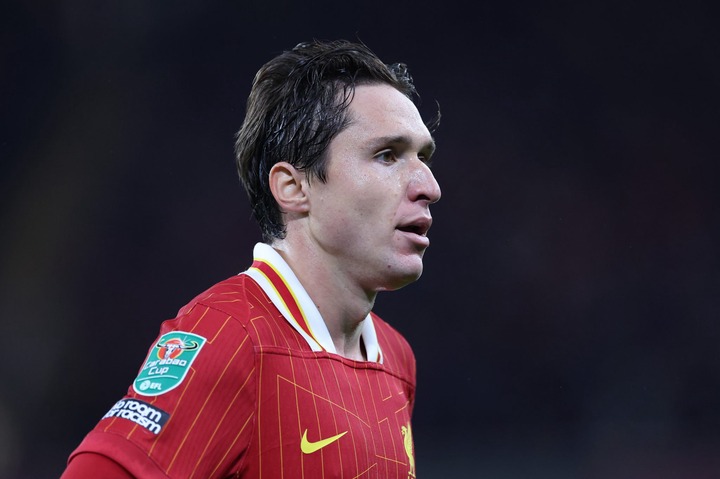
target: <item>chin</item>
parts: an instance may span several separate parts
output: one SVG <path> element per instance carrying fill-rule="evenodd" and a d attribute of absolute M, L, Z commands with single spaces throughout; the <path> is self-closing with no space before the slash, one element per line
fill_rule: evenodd
<path fill-rule="evenodd" d="M 396 269 L 391 272 L 394 273 L 386 278 L 385 286 L 380 290 L 391 291 L 400 289 L 416 281 L 422 276 L 423 269 L 421 264 L 419 268 Z"/>

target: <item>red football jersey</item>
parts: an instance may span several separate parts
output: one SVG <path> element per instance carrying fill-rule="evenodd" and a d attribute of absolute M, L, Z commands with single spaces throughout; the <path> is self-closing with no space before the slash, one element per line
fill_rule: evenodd
<path fill-rule="evenodd" d="M 258 243 L 254 251 L 255 260 L 251 268 L 237 276 L 217 284 L 182 308 L 175 319 L 165 322 L 128 394 L 111 408 L 69 458 L 88 451 L 106 455 L 139 478 L 383 478 L 415 478 L 415 469 L 411 425 L 410 421 L 415 391 L 415 357 L 404 337 L 371 312 L 362 324 L 362 339 L 368 361 L 352 361 L 337 354 L 321 315 L 289 267 L 270 246 Z"/>

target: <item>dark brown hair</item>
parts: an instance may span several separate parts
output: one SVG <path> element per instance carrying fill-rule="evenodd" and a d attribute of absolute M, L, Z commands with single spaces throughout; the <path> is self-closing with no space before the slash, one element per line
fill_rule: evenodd
<path fill-rule="evenodd" d="M 291 50 L 282 53 L 264 65 L 256 74 L 248 100 L 245 120 L 236 138 L 235 149 L 238 173 L 247 192 L 253 209 L 253 214 L 260 226 L 264 241 L 268 242 L 285 237 L 285 229 L 280 210 L 269 188 L 269 171 L 278 161 L 285 161 L 306 172 L 309 179 L 326 180 L 327 159 L 325 153 L 332 139 L 348 125 L 347 109 L 357 84 L 389 84 L 415 102 L 417 95 L 412 79 L 405 65 L 401 63 L 386 65 L 365 45 L 342 40 L 325 42 L 316 40 L 300 44 Z"/>

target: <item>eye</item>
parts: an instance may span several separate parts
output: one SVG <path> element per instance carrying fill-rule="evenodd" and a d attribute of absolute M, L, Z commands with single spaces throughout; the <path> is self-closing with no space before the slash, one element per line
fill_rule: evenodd
<path fill-rule="evenodd" d="M 380 152 L 375 155 L 374 158 L 383 163 L 388 163 L 386 164 L 394 163 L 397 159 L 393 151 L 389 149 Z"/>

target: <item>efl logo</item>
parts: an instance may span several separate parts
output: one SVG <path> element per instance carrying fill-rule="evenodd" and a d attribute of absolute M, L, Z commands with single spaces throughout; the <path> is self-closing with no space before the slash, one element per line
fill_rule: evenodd
<path fill-rule="evenodd" d="M 190 368 L 206 341 L 204 337 L 191 333 L 179 331 L 173 331 L 160 337 L 154 348 L 155 354 L 151 351 L 142 369 L 133 384 L 134 390 L 139 394 L 146 396 L 157 396 L 167 392 L 179 386 L 186 376 Z"/>

